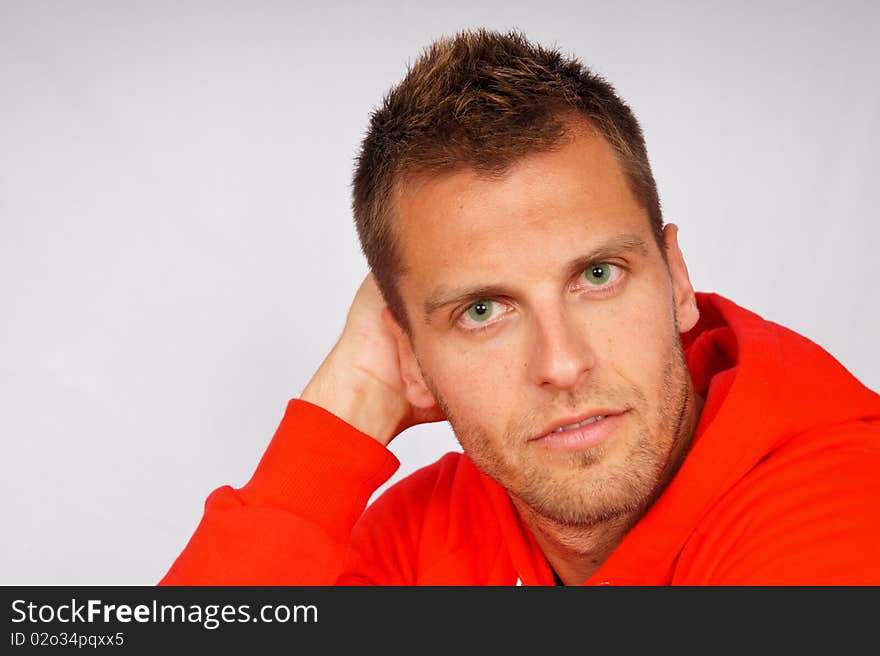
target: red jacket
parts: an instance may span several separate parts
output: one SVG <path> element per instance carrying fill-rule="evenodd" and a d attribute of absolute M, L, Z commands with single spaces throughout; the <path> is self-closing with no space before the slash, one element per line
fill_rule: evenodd
<path fill-rule="evenodd" d="M 839 362 L 810 340 L 756 315 L 715 294 L 697 294 L 702 319 L 682 340 L 695 389 L 706 399 L 691 450 L 672 482 L 587 584 L 880 584 L 880 396 L 857 381 Z M 373 439 L 319 407 L 294 398 L 251 480 L 243 488 L 220 487 L 208 497 L 202 522 L 160 585 L 272 585 L 377 584 L 552 585 L 555 578 L 542 552 L 503 488 L 477 470 L 467 456 L 453 452 L 395 484 L 365 510 L 369 497 L 398 467 L 396 456 Z"/>

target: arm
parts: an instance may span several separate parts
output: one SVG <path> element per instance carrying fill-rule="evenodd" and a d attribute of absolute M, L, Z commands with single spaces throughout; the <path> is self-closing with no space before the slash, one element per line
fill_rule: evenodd
<path fill-rule="evenodd" d="M 398 362 L 398 344 L 389 313 L 370 274 L 360 287 L 351 308 L 342 336 L 299 398 L 291 401 L 279 428 L 250 481 L 240 490 L 225 486 L 214 491 L 206 502 L 204 516 L 187 546 L 160 582 L 164 585 L 247 584 L 258 585 L 330 585 L 339 578 L 351 532 L 373 492 L 395 471 L 399 463 L 386 447 L 395 436 L 412 424 L 443 419 L 436 406 L 414 407 L 407 400 Z"/>

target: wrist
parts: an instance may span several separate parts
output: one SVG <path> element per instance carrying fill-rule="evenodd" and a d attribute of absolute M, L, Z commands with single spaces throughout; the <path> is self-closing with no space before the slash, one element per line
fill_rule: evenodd
<path fill-rule="evenodd" d="M 397 435 L 406 411 L 405 399 L 391 390 L 383 383 L 349 369 L 343 372 L 337 371 L 326 363 L 319 369 L 303 391 L 300 398 L 325 409 L 385 446 Z"/>

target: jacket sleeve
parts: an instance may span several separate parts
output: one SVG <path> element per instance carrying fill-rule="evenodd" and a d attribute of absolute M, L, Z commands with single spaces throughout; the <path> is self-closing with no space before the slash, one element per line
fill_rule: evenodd
<path fill-rule="evenodd" d="M 206 502 L 203 518 L 186 546 L 158 585 L 332 585 L 341 575 L 352 528 L 361 516 L 372 493 L 396 471 L 400 463 L 388 449 L 326 410 L 302 400 L 294 399 L 289 403 L 283 419 L 250 481 L 239 490 L 225 485 L 212 492 Z"/>

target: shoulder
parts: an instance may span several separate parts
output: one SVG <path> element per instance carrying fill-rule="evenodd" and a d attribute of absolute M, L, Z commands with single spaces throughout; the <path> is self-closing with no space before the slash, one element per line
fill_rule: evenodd
<path fill-rule="evenodd" d="M 497 557 L 503 541 L 496 496 L 501 495 L 463 453 L 448 453 L 434 463 L 420 469 L 390 487 L 368 507 L 355 526 L 349 550 L 347 571 L 358 580 L 388 584 L 466 583 L 485 579 Z"/>
<path fill-rule="evenodd" d="M 429 515 L 441 514 L 446 515 L 453 511 L 464 512 L 482 497 L 481 475 L 467 456 L 458 452 L 449 452 L 433 463 L 419 469 L 391 486 L 368 507 L 364 515 L 368 520 L 386 515 L 399 516 L 399 511 L 406 511 L 409 518 L 423 520 Z"/>
<path fill-rule="evenodd" d="M 880 562 L 876 557 L 880 541 L 880 420 L 851 420 L 815 428 L 791 438 L 770 453 L 731 487 L 703 519 L 682 554 L 678 570 L 694 583 L 727 584 L 841 584 L 880 583 Z"/>

